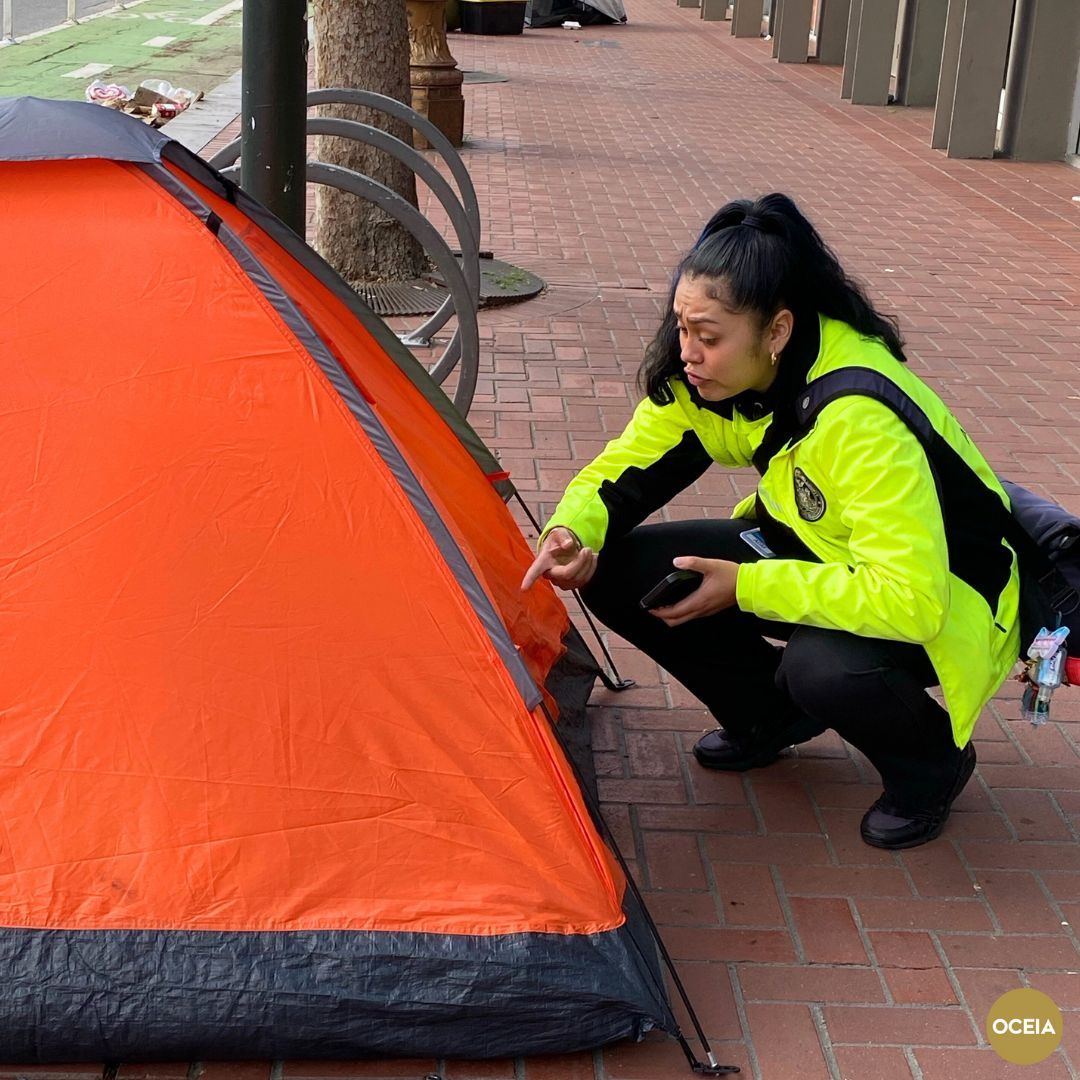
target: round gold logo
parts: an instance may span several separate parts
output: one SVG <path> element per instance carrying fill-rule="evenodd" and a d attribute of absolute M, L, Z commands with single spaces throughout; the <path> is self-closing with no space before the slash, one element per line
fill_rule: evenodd
<path fill-rule="evenodd" d="M 1062 1014 L 1051 998 L 1042 992 L 1031 989 L 1016 989 L 1003 994 L 992 1006 L 986 1019 L 986 1033 L 991 1046 L 1002 1059 L 1015 1064 L 1034 1064 L 1042 1061 L 1057 1049 L 1062 1039 Z"/>

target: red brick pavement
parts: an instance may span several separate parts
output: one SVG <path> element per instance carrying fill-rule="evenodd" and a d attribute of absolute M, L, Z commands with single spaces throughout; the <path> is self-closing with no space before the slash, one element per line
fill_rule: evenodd
<path fill-rule="evenodd" d="M 1080 172 L 1065 165 L 951 161 L 928 148 L 929 110 L 856 108 L 841 102 L 837 69 L 776 65 L 765 42 L 731 39 L 726 24 L 706 23 L 667 0 L 631 0 L 629 26 L 538 30 L 513 38 L 451 37 L 460 67 L 504 74 L 510 82 L 466 86 L 469 165 L 484 214 L 484 247 L 546 278 L 548 291 L 530 303 L 482 312 L 483 372 L 471 418 L 541 514 L 552 506 L 566 480 L 626 421 L 635 400 L 632 375 L 661 310 L 670 268 L 713 207 L 734 196 L 784 189 L 801 201 L 846 263 L 900 319 L 917 370 L 941 392 L 998 469 L 1080 508 L 1080 201 Z M 943 839 L 905 855 L 871 850 L 857 839 L 858 817 L 878 793 L 872 769 L 833 737 L 823 737 L 766 770 L 743 777 L 706 775 L 691 763 L 686 751 L 708 718 L 695 700 L 650 662 L 613 639 L 617 661 L 638 685 L 623 695 L 594 695 L 597 760 L 605 806 L 720 1057 L 758 1080 L 962 1080 L 967 1077 L 1076 1078 L 1080 1064 L 1080 767 L 1080 691 L 1059 694 L 1054 723 L 1036 732 L 1019 720 L 1016 687 L 1007 685 L 978 722 L 976 739 L 981 765 Z M 651 1040 L 562 1059 L 480 1063 L 272 1064 L 121 1067 L 121 1080 L 416 1077 L 437 1069 L 447 1079 L 652 1080 L 690 1075 L 674 1042 Z M 1050 992 L 1066 1014 L 1064 1047 L 1039 1067 L 1008 1067 L 988 1049 L 982 1026 L 992 1000 L 1025 984 Z M 725 515 L 753 478 L 714 470 L 665 511 L 671 517 Z M 55 1067 L 39 1075 L 84 1078 L 88 1070 Z"/>

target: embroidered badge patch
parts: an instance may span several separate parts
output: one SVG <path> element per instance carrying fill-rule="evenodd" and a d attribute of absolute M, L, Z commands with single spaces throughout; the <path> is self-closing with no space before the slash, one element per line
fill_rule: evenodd
<path fill-rule="evenodd" d="M 800 468 L 796 467 L 794 471 L 794 495 L 800 517 L 809 522 L 816 522 L 824 515 L 826 508 L 826 501 L 821 491 L 805 474 Z"/>

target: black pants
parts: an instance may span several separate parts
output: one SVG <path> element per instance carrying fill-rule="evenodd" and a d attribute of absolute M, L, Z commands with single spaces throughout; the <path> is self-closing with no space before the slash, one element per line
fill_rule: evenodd
<path fill-rule="evenodd" d="M 639 599 L 672 570 L 672 558 L 685 555 L 749 562 L 761 557 L 738 535 L 750 526 L 738 520 L 699 520 L 638 527 L 603 548 L 595 576 L 583 592 L 584 601 L 602 622 L 654 659 L 702 701 L 722 727 L 734 735 L 749 734 L 752 728 L 798 724 L 799 738 L 806 739 L 831 727 L 866 756 L 880 772 L 887 795 L 898 805 L 916 810 L 933 805 L 952 781 L 959 753 L 953 741 L 949 715 L 925 690 L 938 681 L 923 647 L 808 626 L 769 622 L 734 608 L 672 628 L 639 607 Z M 765 637 L 787 640 L 785 648 L 770 644 Z"/>

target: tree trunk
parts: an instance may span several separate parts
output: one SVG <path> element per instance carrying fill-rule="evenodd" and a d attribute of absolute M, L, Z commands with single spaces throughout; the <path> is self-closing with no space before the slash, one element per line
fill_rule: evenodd
<path fill-rule="evenodd" d="M 410 104 L 409 44 L 405 0 L 319 0 L 315 10 L 316 84 L 321 88 L 356 88 L 374 91 Z M 368 201 L 323 185 L 316 185 L 315 247 L 350 283 L 407 280 L 418 276 L 428 268 L 422 249 L 405 229 Z M 415 177 L 411 170 L 385 153 L 349 140 L 321 135 L 315 146 L 318 160 L 351 168 L 384 184 L 417 206 Z M 331 105 L 325 111 L 387 130 L 412 145 L 410 126 L 373 110 Z"/>

